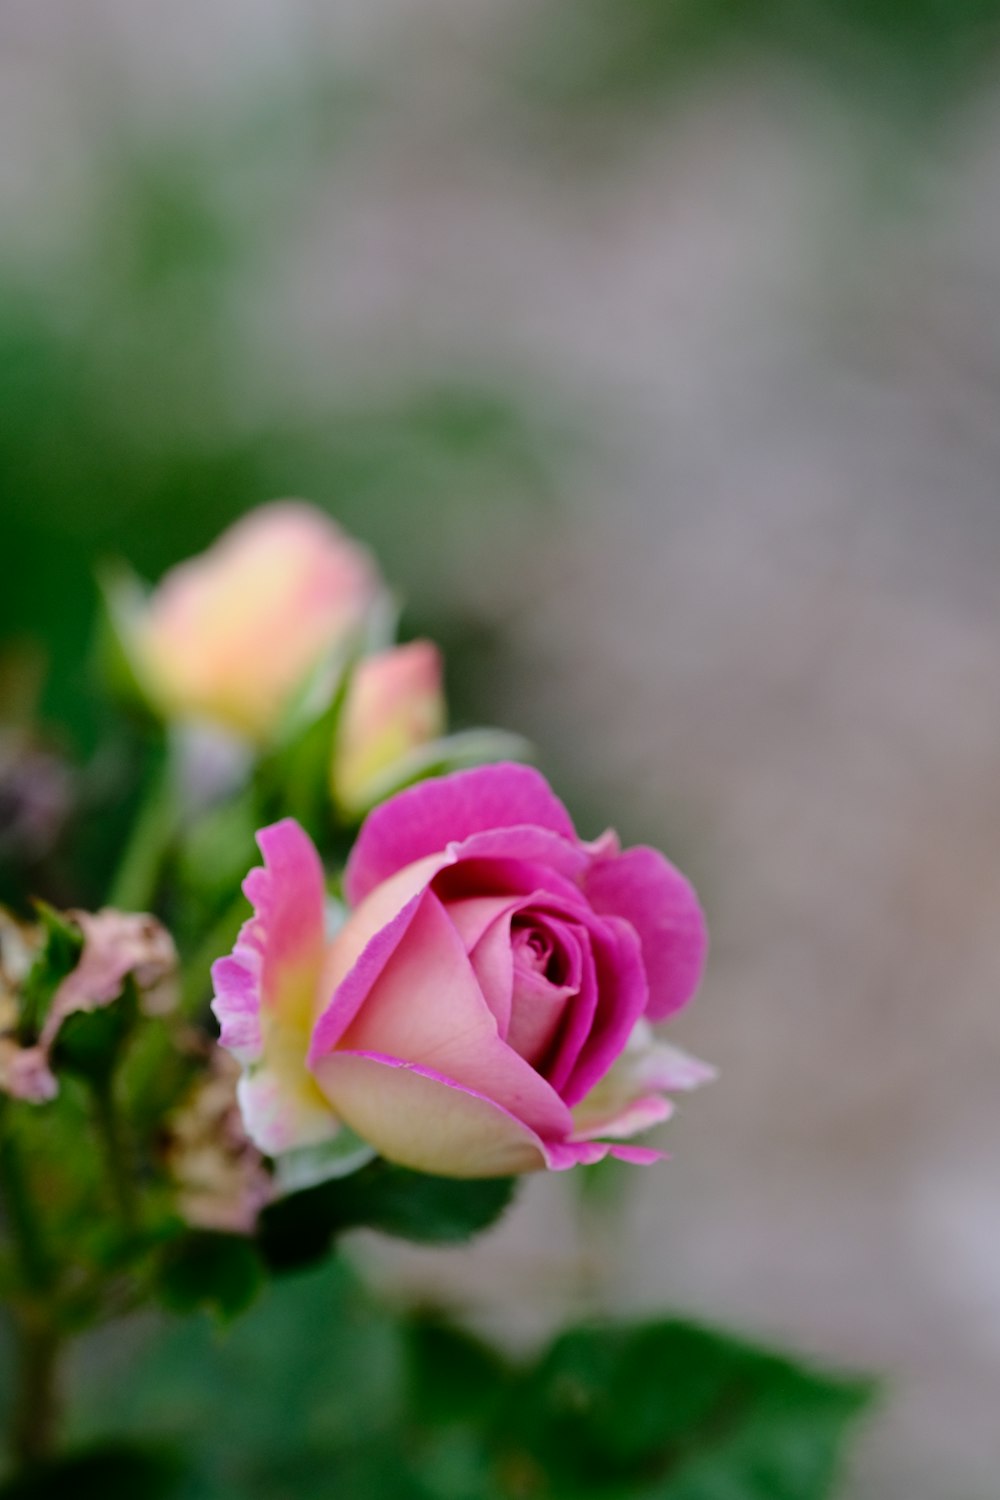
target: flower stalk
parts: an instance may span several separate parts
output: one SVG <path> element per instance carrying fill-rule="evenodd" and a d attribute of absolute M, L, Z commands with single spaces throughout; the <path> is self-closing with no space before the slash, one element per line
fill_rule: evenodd
<path fill-rule="evenodd" d="M 121 911 L 138 912 L 149 910 L 154 902 L 165 856 L 176 831 L 176 803 L 172 757 L 165 751 L 150 777 L 108 895 L 107 905 Z"/>
<path fill-rule="evenodd" d="M 114 1096 L 111 1080 L 107 1078 L 95 1082 L 92 1093 L 95 1125 L 104 1157 L 106 1175 L 115 1209 L 123 1228 L 131 1233 L 137 1226 L 138 1211 L 133 1164 Z"/>
<path fill-rule="evenodd" d="M 29 1467 L 39 1464 L 51 1455 L 57 1438 L 60 1411 L 59 1376 L 62 1336 L 52 1321 L 34 1307 L 22 1309 L 16 1320 L 18 1359 L 17 1383 L 12 1415 L 10 1441 L 11 1454 L 19 1466 Z"/>
<path fill-rule="evenodd" d="M 10 1240 L 20 1288 L 9 1309 L 14 1326 L 17 1366 L 9 1438 L 10 1451 L 18 1465 L 36 1464 L 51 1452 L 58 1424 L 58 1367 L 62 1339 L 54 1317 L 54 1289 L 57 1272 L 45 1245 L 43 1229 L 18 1143 L 12 1134 L 9 1117 L 2 1120 L 0 1139 L 0 1179 L 5 1229 Z"/>

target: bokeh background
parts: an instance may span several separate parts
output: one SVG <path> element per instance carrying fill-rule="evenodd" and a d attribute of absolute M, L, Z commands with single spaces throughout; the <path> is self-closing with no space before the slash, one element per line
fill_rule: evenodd
<path fill-rule="evenodd" d="M 87 669 L 97 559 L 123 554 L 151 578 L 253 504 L 282 493 L 312 497 L 375 546 L 408 606 L 408 627 L 436 634 L 449 651 L 455 718 L 525 730 L 588 833 L 614 821 L 626 838 L 661 843 L 695 876 L 715 936 L 710 976 L 677 1036 L 724 1075 L 668 1128 L 672 1165 L 615 1177 L 613 1215 L 601 1221 L 567 1183 L 533 1183 L 502 1228 L 469 1252 L 406 1253 L 362 1240 L 355 1251 L 387 1285 L 437 1289 L 485 1326 L 528 1341 L 587 1296 L 621 1309 L 679 1308 L 843 1366 L 885 1372 L 888 1392 L 850 1463 L 847 1500 L 996 1500 L 1000 1384 L 1000 796 L 1000 294 L 1000 3 L 996 0 L 281 0 L 185 0 L 157 9 L 118 0 L 0 0 L 0 620 L 8 645 L 44 647 L 48 667 L 40 713 L 52 742 L 98 776 L 102 715 Z"/>

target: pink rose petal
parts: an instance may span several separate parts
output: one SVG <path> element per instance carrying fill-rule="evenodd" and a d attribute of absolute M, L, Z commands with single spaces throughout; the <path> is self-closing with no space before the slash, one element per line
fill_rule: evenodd
<path fill-rule="evenodd" d="M 310 1025 L 324 957 L 324 887 L 322 867 L 313 844 L 295 820 L 287 819 L 261 830 L 256 837 L 266 864 L 249 872 L 242 887 L 255 912 L 242 927 L 232 954 L 215 962 L 212 971 L 215 995 L 211 1006 L 221 1026 L 220 1043 L 245 1062 L 259 1057 L 262 1045 L 261 1016 L 266 1009 Z"/>
<path fill-rule="evenodd" d="M 433 892 L 426 890 L 407 914 L 405 942 L 398 942 L 374 979 L 365 971 L 375 938 L 341 988 L 364 988 L 364 999 L 351 1022 L 338 1038 L 337 1050 L 376 1052 L 412 1061 L 489 1098 L 544 1136 L 566 1134 L 571 1126 L 570 1113 L 557 1094 L 537 1072 L 500 1039 L 495 1017 L 488 1008 L 459 935 Z M 309 1062 L 318 1079 L 323 1080 L 324 1033 L 322 1021 L 310 1052 Z M 339 1004 L 335 994 L 330 1010 Z"/>
<path fill-rule="evenodd" d="M 493 1099 L 419 1064 L 389 1056 L 341 1051 L 329 1054 L 318 1064 L 317 1075 L 335 1111 L 359 1135 L 390 1160 L 419 1171 L 462 1178 L 502 1176 L 539 1170 L 546 1165 L 546 1150 L 532 1130 Z"/>
<path fill-rule="evenodd" d="M 485 831 L 519 827 L 548 829 L 575 845 L 576 833 L 568 813 L 537 770 L 514 763 L 500 763 L 428 780 L 404 791 L 374 810 L 366 819 L 350 857 L 345 874 L 345 891 L 350 904 L 357 905 L 373 888 L 406 865 Z"/>
<path fill-rule="evenodd" d="M 639 934 L 649 987 L 648 1018 L 654 1021 L 665 1019 L 686 1004 L 698 986 L 703 971 L 707 948 L 707 929 L 701 908 L 691 884 L 660 852 L 639 845 L 613 858 L 597 860 L 588 875 L 583 888 L 595 911 L 627 919 Z"/>
<path fill-rule="evenodd" d="M 339 1126 L 306 1068 L 306 1056 L 317 1009 L 325 954 L 323 870 L 314 846 L 296 821 L 287 819 L 262 830 L 257 837 L 266 864 L 249 872 L 243 889 L 256 910 L 242 928 L 232 954 L 213 965 L 213 1009 L 220 1024 L 220 1042 L 251 1070 L 240 1083 L 240 1102 L 249 1135 L 260 1149 L 271 1156 L 298 1146 L 317 1143 L 334 1135 Z"/>

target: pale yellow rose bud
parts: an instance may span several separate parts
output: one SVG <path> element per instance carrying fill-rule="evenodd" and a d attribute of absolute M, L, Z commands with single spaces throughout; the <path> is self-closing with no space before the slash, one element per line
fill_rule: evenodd
<path fill-rule="evenodd" d="M 362 659 L 352 677 L 335 745 L 332 768 L 332 789 L 335 800 L 347 813 L 363 812 L 376 799 L 380 789 L 411 753 L 439 737 L 444 732 L 446 711 L 441 655 L 430 641 L 417 641 Z"/>
<path fill-rule="evenodd" d="M 131 654 L 146 695 L 167 719 L 210 721 L 257 741 L 267 740 L 312 670 L 360 629 L 380 590 L 379 574 L 365 549 L 347 537 L 324 513 L 300 501 L 281 501 L 259 508 L 232 526 L 208 551 L 168 571 L 131 628 Z"/>

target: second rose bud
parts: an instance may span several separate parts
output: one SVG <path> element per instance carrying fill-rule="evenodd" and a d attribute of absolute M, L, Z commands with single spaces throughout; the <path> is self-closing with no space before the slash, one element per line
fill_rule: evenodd
<path fill-rule="evenodd" d="M 429 641 L 421 640 L 380 652 L 360 661 L 352 675 L 334 745 L 331 767 L 331 789 L 336 804 L 348 816 L 361 815 L 389 791 L 394 790 L 408 757 L 444 734 L 446 715 L 442 660 L 439 650 Z"/>

